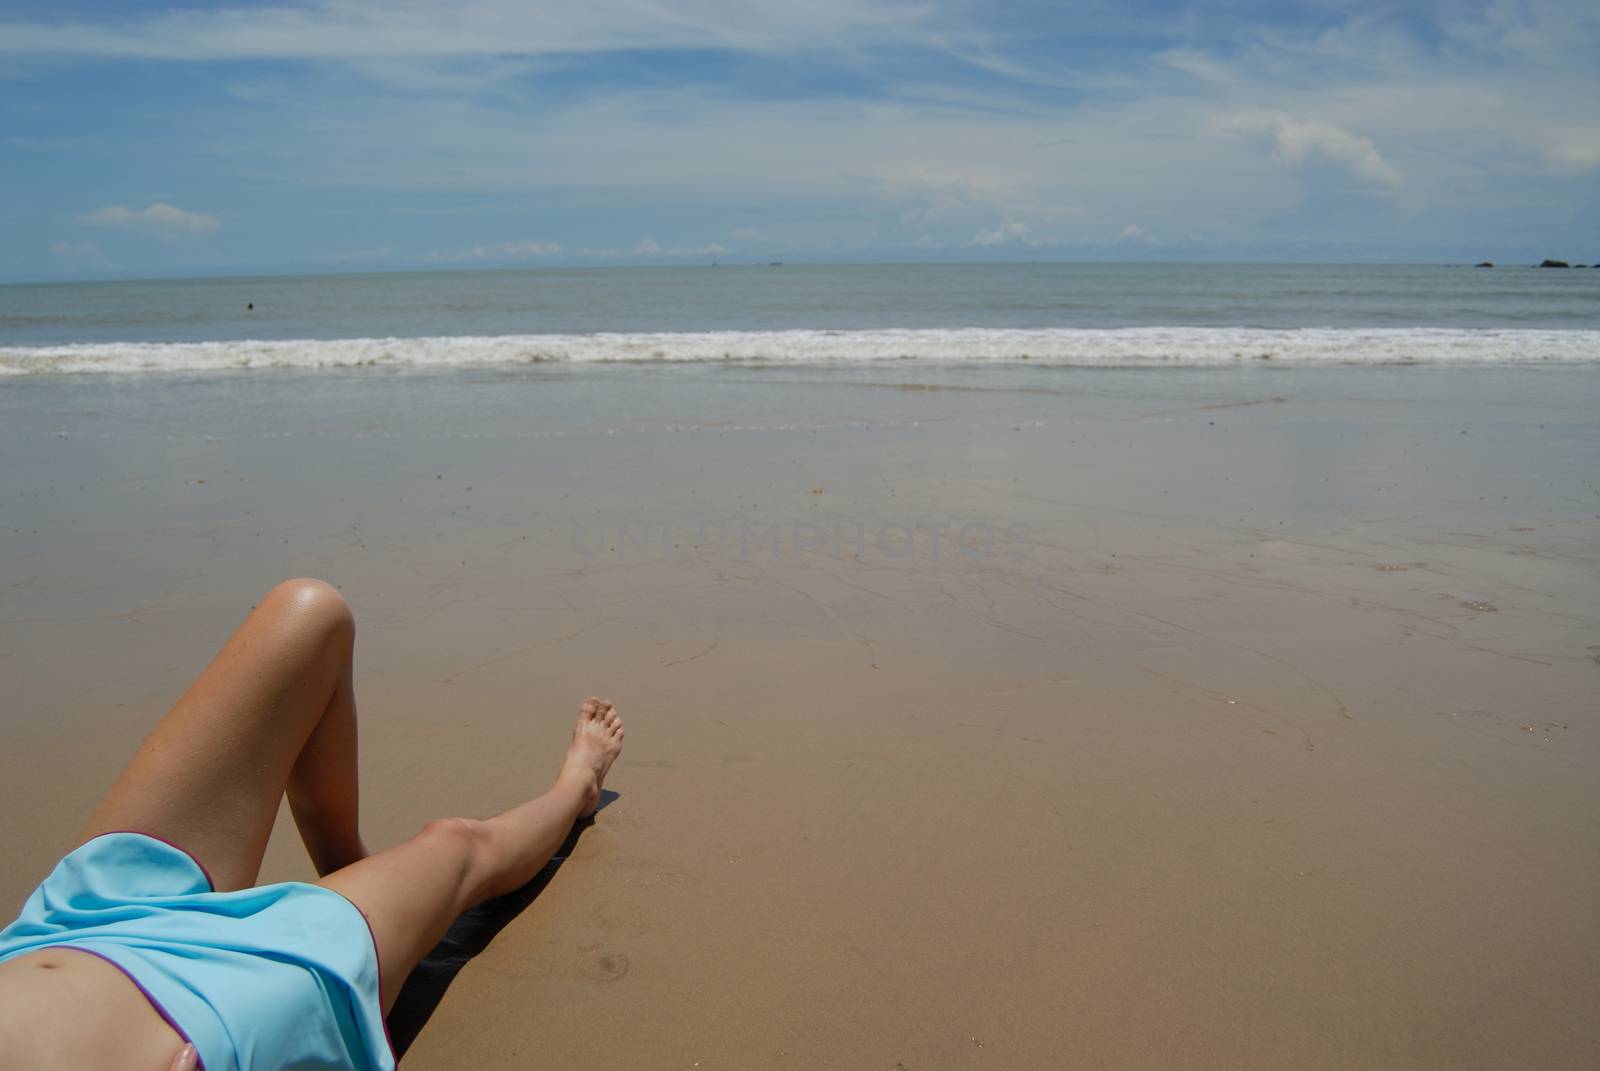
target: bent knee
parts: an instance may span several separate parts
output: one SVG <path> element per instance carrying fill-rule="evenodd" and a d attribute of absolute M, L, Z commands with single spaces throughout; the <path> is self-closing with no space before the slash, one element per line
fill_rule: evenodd
<path fill-rule="evenodd" d="M 442 864 L 455 870 L 461 883 L 468 884 L 473 876 L 484 868 L 488 842 L 485 824 L 480 820 L 457 817 L 431 819 L 418 834 L 417 839 L 427 844 Z"/>
<path fill-rule="evenodd" d="M 424 826 L 420 835 L 431 839 L 448 841 L 460 844 L 466 849 L 470 849 L 482 840 L 484 823 L 480 820 L 461 817 L 443 817 L 430 820 Z"/>
<path fill-rule="evenodd" d="M 321 631 L 331 635 L 345 634 L 353 636 L 355 625 L 353 610 L 340 592 L 328 582 L 312 578 L 294 578 L 279 583 L 272 590 L 262 605 L 276 604 Z"/>

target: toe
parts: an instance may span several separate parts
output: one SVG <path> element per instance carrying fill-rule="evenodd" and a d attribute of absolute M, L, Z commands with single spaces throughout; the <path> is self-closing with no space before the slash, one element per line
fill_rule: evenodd
<path fill-rule="evenodd" d="M 580 708 L 580 713 L 583 718 L 588 719 L 592 719 L 599 715 L 601 701 L 594 697 L 588 697 L 583 702 Z"/>

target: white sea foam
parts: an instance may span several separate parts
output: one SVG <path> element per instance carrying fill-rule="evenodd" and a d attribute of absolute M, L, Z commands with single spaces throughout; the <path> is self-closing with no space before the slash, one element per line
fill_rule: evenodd
<path fill-rule="evenodd" d="M 1297 364 L 1463 364 L 1600 363 L 1600 329 L 1303 328 L 1291 329 L 1139 327 L 1121 328 L 728 331 L 693 333 L 620 333 L 157 343 L 104 343 L 45 346 L 0 346 L 0 376 L 45 374 L 200 373 L 261 369 L 304 369 L 501 367 L 544 362 L 737 362 L 783 364 L 909 360 L 980 363 L 1021 362 L 1045 366 L 1110 367 L 1214 366 L 1267 361 Z"/>

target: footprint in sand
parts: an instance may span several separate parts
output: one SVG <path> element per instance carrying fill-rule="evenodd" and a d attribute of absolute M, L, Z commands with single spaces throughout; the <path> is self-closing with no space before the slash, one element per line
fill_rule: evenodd
<path fill-rule="evenodd" d="M 1479 612 L 1497 612 L 1498 607 L 1493 604 L 1487 602 L 1471 600 L 1464 600 L 1459 604 L 1465 608 Z"/>
<path fill-rule="evenodd" d="M 583 975 L 590 980 L 600 982 L 614 982 L 626 975 L 629 969 L 629 960 L 626 955 L 619 953 L 606 953 L 597 957 L 582 968 Z"/>

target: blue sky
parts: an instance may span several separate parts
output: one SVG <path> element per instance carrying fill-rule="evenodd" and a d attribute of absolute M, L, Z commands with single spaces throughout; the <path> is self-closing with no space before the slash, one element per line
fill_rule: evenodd
<path fill-rule="evenodd" d="M 247 5 L 58 2 L 0 6 L 0 279 L 761 260 L 1102 259 L 1417 261 L 1600 259 L 1600 7 L 1591 0 L 1505 0 L 1454 4 L 953 2 L 949 0 L 812 0 L 759 4 L 717 0 L 626 0 L 619 2 L 333 0 Z"/>

